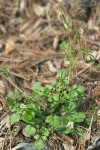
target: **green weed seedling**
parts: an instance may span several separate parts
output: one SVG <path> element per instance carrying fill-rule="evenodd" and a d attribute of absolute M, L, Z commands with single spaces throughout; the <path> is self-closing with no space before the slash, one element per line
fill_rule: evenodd
<path fill-rule="evenodd" d="M 11 111 L 12 112 L 11 119 L 12 124 L 13 124 L 17 122 L 22 121 L 26 123 L 25 131 L 28 136 L 32 136 L 33 137 L 35 141 L 34 146 L 36 150 L 42 150 L 44 147 L 46 141 L 51 133 L 55 132 L 65 134 L 80 135 L 84 132 L 83 131 L 81 127 L 81 123 L 86 119 L 86 114 L 78 109 L 84 99 L 85 96 L 84 87 L 81 85 L 74 84 L 73 86 L 70 85 L 70 81 L 73 71 L 74 68 L 79 58 L 82 53 L 82 49 L 79 53 L 76 58 L 75 60 L 74 55 L 74 51 L 72 46 L 71 35 L 71 31 L 70 20 L 67 21 L 64 13 L 60 11 L 60 17 L 67 31 L 69 39 L 69 43 L 63 42 L 60 46 L 65 52 L 67 56 L 67 58 L 70 62 L 70 71 L 67 72 L 65 69 L 61 69 L 57 74 L 57 76 L 56 80 L 52 80 L 50 84 L 46 86 L 42 86 L 41 83 L 37 82 L 33 85 L 32 90 L 31 96 L 27 97 L 26 97 L 25 93 L 20 94 L 17 89 L 13 92 L 10 92 L 7 98 L 8 103 Z M 80 35 L 78 31 L 77 36 L 79 41 L 80 39 Z"/>
<path fill-rule="evenodd" d="M 77 110 L 78 107 L 84 98 L 84 87 L 80 85 L 74 84 L 71 88 L 69 80 L 66 79 L 67 73 L 65 69 L 63 69 L 58 72 L 57 76 L 57 80 L 53 80 L 50 85 L 45 86 L 45 87 L 40 84 L 42 83 L 35 83 L 32 89 L 32 93 L 30 97 L 29 98 L 25 98 L 25 94 L 20 95 L 18 91 L 16 90 L 8 95 L 7 99 L 10 109 L 12 112 L 11 118 L 11 122 L 14 123 L 18 122 L 22 120 L 22 121 L 26 122 L 26 126 L 25 131 L 28 135 L 29 136 L 33 136 L 36 141 L 34 144 L 35 148 L 39 150 L 43 149 L 44 145 L 44 143 L 47 139 L 50 134 L 50 133 L 57 132 L 64 134 L 69 134 L 67 133 L 74 134 L 80 134 L 80 128 L 79 126 L 81 122 L 83 122 L 86 117 L 85 113 Z M 32 102 L 32 98 L 36 100 L 36 103 Z"/>

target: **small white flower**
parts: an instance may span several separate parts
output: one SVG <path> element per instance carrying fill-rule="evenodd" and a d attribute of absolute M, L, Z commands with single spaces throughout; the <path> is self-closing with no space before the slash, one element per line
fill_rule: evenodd
<path fill-rule="evenodd" d="M 100 116 L 100 108 L 97 112 L 97 115 Z"/>
<path fill-rule="evenodd" d="M 66 127 L 73 128 L 74 128 L 74 122 L 68 122 L 68 125 L 67 123 Z"/>
<path fill-rule="evenodd" d="M 84 31 L 83 28 L 80 28 L 79 30 L 79 34 L 82 35 L 83 35 Z"/>
<path fill-rule="evenodd" d="M 21 102 L 20 108 L 22 109 L 26 108 L 26 105 L 22 103 Z"/>
<path fill-rule="evenodd" d="M 62 14 L 62 11 L 58 12 L 58 16 L 59 18 Z"/>

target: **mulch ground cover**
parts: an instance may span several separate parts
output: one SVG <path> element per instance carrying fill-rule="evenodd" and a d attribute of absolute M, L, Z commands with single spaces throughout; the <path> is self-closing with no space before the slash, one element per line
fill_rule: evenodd
<path fill-rule="evenodd" d="M 72 80 L 72 83 L 80 83 L 84 85 L 86 90 L 86 99 L 83 105 L 84 109 L 88 112 L 88 110 L 93 103 L 100 106 L 100 41 L 100 2 L 96 1 L 91 5 L 91 9 L 90 13 L 85 9 L 76 3 L 77 4 L 70 5 L 69 1 L 64 0 L 48 1 L 47 0 L 41 1 L 40 0 L 36 1 L 31 0 L 27 1 L 10 0 L 0 1 L 0 67 L 0 131 L 0 148 L 3 150 L 7 150 L 14 147 L 19 143 L 25 141 L 30 143 L 33 139 L 25 137 L 22 133 L 22 124 L 16 124 L 10 127 L 9 109 L 6 100 L 6 98 L 9 92 L 15 89 L 17 89 L 21 92 L 25 91 L 29 96 L 31 92 L 31 89 L 35 82 L 41 82 L 44 86 L 50 83 L 52 79 L 55 79 L 58 71 L 62 68 L 66 68 L 67 71 L 69 67 L 68 61 L 64 61 L 65 56 L 61 50 L 59 45 L 63 40 L 67 40 L 68 38 L 67 34 L 58 16 L 59 11 L 62 9 L 65 13 L 70 15 L 73 28 L 73 35 L 75 26 L 82 27 L 84 30 L 84 38 L 85 39 L 81 40 L 81 44 L 86 43 L 86 48 L 89 49 L 95 58 L 95 63 L 93 62 L 86 56 L 81 60 L 76 65 Z M 70 150 L 76 149 L 81 150 L 85 150 L 88 145 L 92 140 L 96 139 L 100 139 L 100 119 L 95 119 L 94 114 L 91 118 L 91 125 L 88 131 L 90 136 L 87 141 L 87 143 L 81 139 L 73 137 L 61 135 L 54 133 L 48 138 L 48 143 L 53 149 L 58 150 L 67 150 L 68 146 Z M 10 75 L 8 76 L 3 75 L 3 70 L 10 71 Z M 75 43 L 72 44 L 76 46 L 76 54 L 79 50 L 79 45 Z M 67 144 L 67 149 L 66 146 L 66 142 Z"/>

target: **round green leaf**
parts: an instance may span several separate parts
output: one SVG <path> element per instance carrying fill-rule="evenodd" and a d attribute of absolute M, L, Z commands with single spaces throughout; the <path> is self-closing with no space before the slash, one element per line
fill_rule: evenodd
<path fill-rule="evenodd" d="M 40 141 L 36 141 L 34 144 L 34 148 L 37 150 L 43 150 L 45 145 L 44 145 L 43 141 L 39 140 Z"/>
<path fill-rule="evenodd" d="M 32 119 L 33 118 L 31 114 L 27 112 L 23 115 L 23 119 L 22 117 L 23 121 L 28 122 L 30 122 Z"/>
<path fill-rule="evenodd" d="M 34 138 L 35 139 L 37 140 L 41 137 L 39 135 L 35 135 Z"/>
<path fill-rule="evenodd" d="M 47 140 L 47 137 L 46 136 L 42 136 L 42 140 L 45 141 Z"/>
<path fill-rule="evenodd" d="M 36 133 L 36 129 L 30 125 L 27 125 L 25 129 L 26 134 L 30 135 L 34 135 Z"/>
<path fill-rule="evenodd" d="M 12 114 L 11 117 L 11 123 L 13 124 L 19 121 L 20 119 L 20 114 Z"/>

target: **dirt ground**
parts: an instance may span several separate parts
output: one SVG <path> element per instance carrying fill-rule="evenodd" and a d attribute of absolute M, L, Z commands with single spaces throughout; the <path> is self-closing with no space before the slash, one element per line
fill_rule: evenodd
<path fill-rule="evenodd" d="M 81 40 L 81 44 L 86 44 L 86 48 L 89 49 L 95 58 L 95 64 L 89 60 L 90 59 L 86 56 L 78 62 L 75 68 L 75 71 L 73 75 L 72 82 L 80 83 L 84 85 L 86 89 L 86 95 L 87 95 L 85 104 L 82 105 L 87 112 L 93 102 L 100 106 L 100 4 L 99 0 L 91 2 L 91 5 L 86 8 L 82 7 L 76 3 L 70 4 L 68 0 L 31 0 L 20 1 L 16 0 L 0 0 L 0 66 L 7 66 L 10 70 L 10 76 L 8 77 L 2 74 L 3 70 L 3 67 L 1 67 L 0 72 L 0 146 L 1 150 L 7 150 L 15 146 L 23 141 L 31 143 L 33 139 L 29 139 L 22 134 L 22 124 L 16 124 L 10 127 L 9 116 L 9 109 L 6 100 L 8 93 L 16 88 L 21 92 L 24 91 L 29 95 L 33 84 L 38 81 L 45 85 L 49 84 L 51 80 L 56 78 L 56 74 L 62 67 L 68 69 L 69 65 L 68 61 L 64 61 L 64 55 L 61 50 L 59 45 L 63 40 L 67 40 L 68 38 L 67 34 L 60 20 L 59 19 L 58 14 L 61 9 L 70 16 L 73 29 L 77 26 L 84 28 L 84 39 L 86 40 Z M 58 135 L 55 133 L 49 137 L 48 143 L 53 149 L 58 150 L 67 150 L 64 144 L 65 140 L 72 147 L 68 148 L 71 150 L 75 149 L 74 143 L 75 141 L 74 137 Z M 86 150 L 86 144 L 93 140 L 94 138 L 100 140 L 100 120 L 95 119 L 93 118 L 89 132 L 90 138 L 85 142 L 81 139 L 77 139 L 77 150 Z M 74 43 L 76 50 L 76 54 L 79 50 L 79 45 Z"/>

